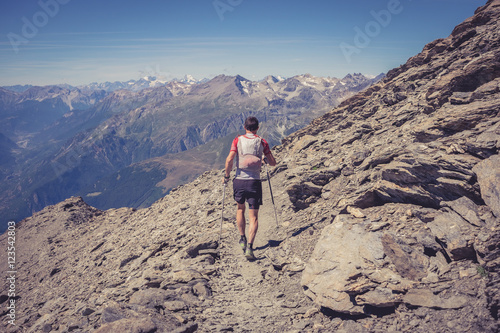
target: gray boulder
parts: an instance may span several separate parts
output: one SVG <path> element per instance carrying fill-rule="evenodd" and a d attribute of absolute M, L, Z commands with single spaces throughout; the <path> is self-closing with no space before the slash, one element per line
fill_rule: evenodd
<path fill-rule="evenodd" d="M 491 209 L 495 216 L 500 218 L 500 155 L 495 155 L 479 163 L 474 167 L 473 171 L 477 174 L 478 182 L 481 188 L 482 197 L 485 202 Z"/>

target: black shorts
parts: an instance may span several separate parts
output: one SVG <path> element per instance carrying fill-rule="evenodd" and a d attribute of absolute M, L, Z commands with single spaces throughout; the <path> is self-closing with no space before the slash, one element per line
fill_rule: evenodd
<path fill-rule="evenodd" d="M 262 204 L 262 185 L 261 180 L 255 180 L 251 179 L 247 180 L 237 179 L 233 179 L 233 196 L 236 202 L 243 205 L 247 201 L 250 209 L 258 209 Z"/>

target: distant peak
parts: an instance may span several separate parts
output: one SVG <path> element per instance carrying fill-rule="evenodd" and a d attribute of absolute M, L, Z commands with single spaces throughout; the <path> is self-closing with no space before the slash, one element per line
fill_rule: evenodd
<path fill-rule="evenodd" d="M 279 82 L 283 80 L 284 79 L 279 76 L 278 77 L 271 75 L 267 75 L 269 76 L 265 77 L 263 81 L 275 83 Z"/>
<path fill-rule="evenodd" d="M 238 81 L 249 81 L 249 80 L 245 78 L 240 75 L 236 75 L 235 80 Z"/>

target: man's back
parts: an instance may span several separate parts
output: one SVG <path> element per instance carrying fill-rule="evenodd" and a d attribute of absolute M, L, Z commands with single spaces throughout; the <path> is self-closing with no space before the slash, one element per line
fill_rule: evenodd
<path fill-rule="evenodd" d="M 260 174 L 262 162 L 262 156 L 270 153 L 270 149 L 268 144 L 264 139 L 253 133 L 247 133 L 234 139 L 231 151 L 237 151 L 236 158 L 236 179 L 260 179 Z"/>

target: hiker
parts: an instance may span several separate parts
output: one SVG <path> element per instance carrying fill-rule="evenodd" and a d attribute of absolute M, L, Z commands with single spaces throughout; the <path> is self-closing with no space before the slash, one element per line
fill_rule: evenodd
<path fill-rule="evenodd" d="M 259 123 L 256 117 L 251 117 L 246 118 L 244 126 L 246 134 L 236 137 L 233 142 L 225 164 L 225 170 L 224 185 L 228 182 L 233 165 L 233 161 L 236 156 L 236 173 L 233 183 L 233 196 L 237 204 L 237 213 L 236 218 L 237 224 L 241 237 L 239 243 L 247 259 L 252 260 L 256 259 L 253 253 L 253 244 L 258 228 L 258 214 L 260 205 L 262 205 L 262 186 L 260 175 L 263 154 L 265 157 L 265 161 L 272 166 L 276 166 L 276 161 L 270 150 L 269 144 L 262 138 L 256 135 L 259 128 Z M 245 232 L 246 226 L 245 215 L 245 200 L 249 204 L 249 232 L 248 243 Z"/>

